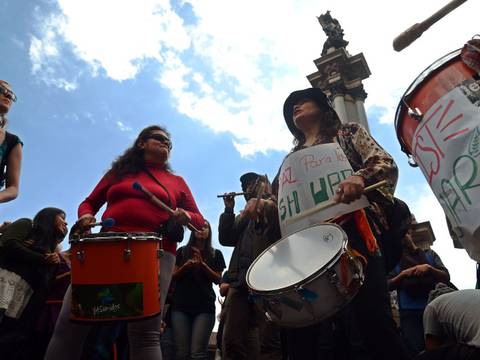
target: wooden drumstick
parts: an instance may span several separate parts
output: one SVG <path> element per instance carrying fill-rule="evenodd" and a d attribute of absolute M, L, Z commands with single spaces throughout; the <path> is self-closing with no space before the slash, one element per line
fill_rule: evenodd
<path fill-rule="evenodd" d="M 173 215 L 175 211 L 157 197 L 147 189 L 144 187 L 138 182 L 134 182 L 132 186 L 133 188 L 142 192 L 153 204 L 162 209 L 166 211 L 169 215 Z M 199 231 L 195 226 L 190 223 L 185 224 L 190 230 L 195 232 L 199 232 Z"/>
<path fill-rule="evenodd" d="M 396 37 L 393 42 L 393 47 L 398 53 L 402 50 L 407 47 L 423 34 L 429 27 L 438 21 L 446 15 L 467 1 L 468 0 L 453 0 L 421 23 L 416 23 Z"/>
<path fill-rule="evenodd" d="M 331 207 L 339 204 L 341 204 L 333 200 L 331 200 L 324 203 L 309 209 L 303 212 L 296 216 L 286 220 L 285 225 L 287 226 L 299 220 L 301 220 L 313 214 Z M 379 182 L 364 188 L 364 193 L 374 190 L 387 185 L 387 181 L 383 180 Z"/>

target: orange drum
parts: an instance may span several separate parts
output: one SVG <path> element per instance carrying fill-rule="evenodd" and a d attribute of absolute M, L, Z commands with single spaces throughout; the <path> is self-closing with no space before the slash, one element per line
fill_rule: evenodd
<path fill-rule="evenodd" d="M 450 91 L 455 88 L 472 79 L 476 73 L 462 62 L 460 55 L 461 50 L 457 50 L 436 61 L 417 77 L 407 90 L 397 108 L 395 120 L 396 133 L 402 149 L 411 158 L 414 153 L 412 145 L 415 132 L 423 117 L 434 104 Z"/>
<path fill-rule="evenodd" d="M 72 293 L 71 320 L 90 322 L 120 320 L 133 320 L 160 314 L 159 287 L 158 283 L 160 248 L 161 239 L 157 233 L 106 233 L 91 234 L 77 240 L 71 240 Z"/>

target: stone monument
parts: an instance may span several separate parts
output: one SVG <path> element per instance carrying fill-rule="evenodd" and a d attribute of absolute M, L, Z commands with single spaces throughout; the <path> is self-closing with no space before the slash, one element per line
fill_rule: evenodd
<path fill-rule="evenodd" d="M 368 78 L 371 74 L 366 61 L 362 53 L 353 56 L 348 53 L 346 49 L 348 41 L 344 40 L 344 33 L 339 22 L 330 15 L 330 10 L 321 15 L 317 18 L 321 26 L 327 37 L 322 50 L 321 57 L 315 60 L 314 63 L 317 68 L 316 72 L 307 76 L 307 78 L 313 87 L 317 87 L 323 90 L 330 99 L 342 122 L 355 122 L 359 123 L 369 130 L 368 122 L 364 105 L 367 94 L 364 90 L 362 80 Z"/>

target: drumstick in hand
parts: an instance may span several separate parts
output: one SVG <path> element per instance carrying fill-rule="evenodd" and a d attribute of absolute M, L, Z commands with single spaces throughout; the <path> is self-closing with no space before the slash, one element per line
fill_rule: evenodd
<path fill-rule="evenodd" d="M 160 208 L 166 211 L 171 217 L 175 212 L 175 211 L 144 187 L 138 182 L 134 182 L 132 185 L 133 188 L 137 190 L 142 192 L 145 196 L 147 198 L 155 205 Z M 190 223 L 187 223 L 187 228 L 188 228 L 192 231 L 197 232 L 199 231 L 195 226 Z"/>
<path fill-rule="evenodd" d="M 309 209 L 303 212 L 296 216 L 286 220 L 285 223 L 286 226 L 290 225 L 296 221 L 301 220 L 309 216 L 318 212 L 339 204 L 339 203 L 333 200 L 331 200 L 324 203 Z M 364 188 L 364 193 L 377 189 L 386 185 L 387 181 L 383 179 L 382 181 Z"/>

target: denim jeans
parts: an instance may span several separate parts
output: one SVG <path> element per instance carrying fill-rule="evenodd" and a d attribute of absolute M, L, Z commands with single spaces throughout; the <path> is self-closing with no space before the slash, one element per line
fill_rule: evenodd
<path fill-rule="evenodd" d="M 176 347 L 176 360 L 203 359 L 208 359 L 208 343 L 215 321 L 215 313 L 207 313 L 191 314 L 180 311 L 172 311 L 171 317 Z"/>
<path fill-rule="evenodd" d="M 416 355 L 425 349 L 424 333 L 423 320 L 423 314 L 424 310 L 399 310 L 400 320 L 400 326 L 405 343 L 410 351 L 412 356 Z"/>

